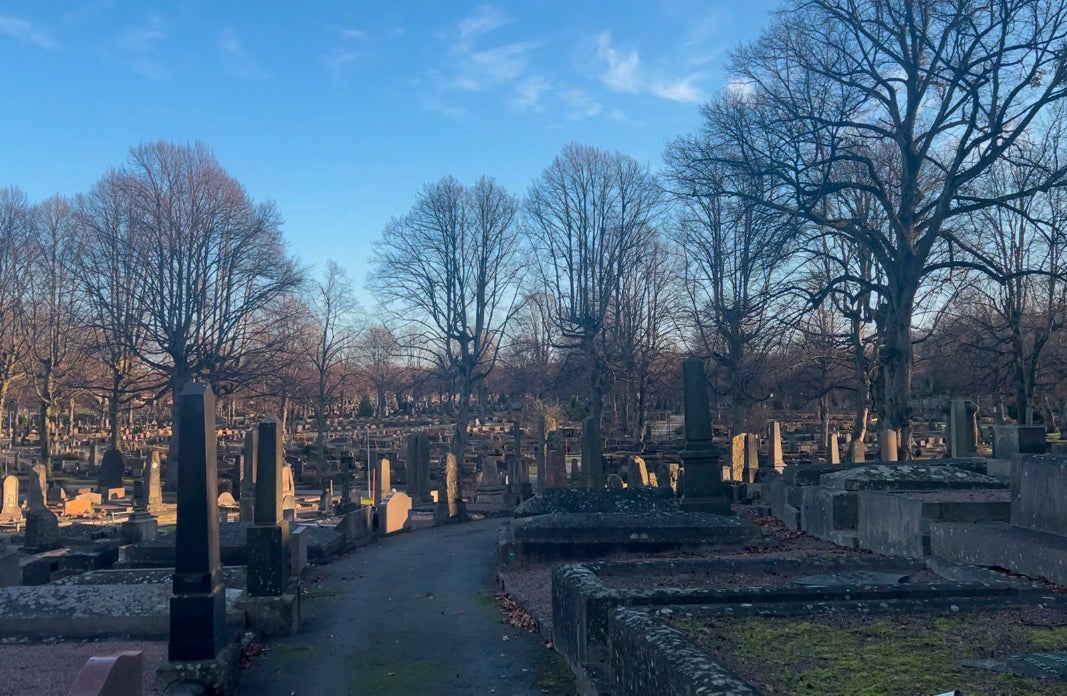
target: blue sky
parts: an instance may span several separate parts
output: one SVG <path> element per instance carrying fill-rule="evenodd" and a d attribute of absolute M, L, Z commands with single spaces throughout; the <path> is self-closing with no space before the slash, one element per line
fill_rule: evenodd
<path fill-rule="evenodd" d="M 730 48 L 756 37 L 778 0 L 647 0 L 643 2 L 584 0 L 486 4 L 450 2 L 168 2 L 88 0 L 81 2 L 0 1 L 0 185 L 17 184 L 32 200 L 84 191 L 110 167 L 122 164 L 131 145 L 150 140 L 205 141 L 255 199 L 277 202 L 291 250 L 309 265 L 335 259 L 363 286 L 372 244 L 390 217 L 405 213 L 422 185 L 451 173 L 466 183 L 490 174 L 519 196 L 570 140 L 621 151 L 657 168 L 665 141 L 699 126 L 699 104 L 723 87 L 722 67 Z"/>

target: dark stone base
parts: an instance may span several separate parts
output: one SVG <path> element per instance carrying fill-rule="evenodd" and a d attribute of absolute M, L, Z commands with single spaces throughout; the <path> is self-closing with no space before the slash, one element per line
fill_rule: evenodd
<path fill-rule="evenodd" d="M 293 592 L 269 597 L 255 597 L 247 596 L 240 600 L 238 605 L 245 613 L 247 627 L 266 638 L 280 637 L 296 633 L 299 629 L 301 618 L 299 587 L 295 587 Z"/>
<path fill-rule="evenodd" d="M 156 671 L 156 689 L 162 693 L 184 683 L 198 684 L 203 686 L 209 696 L 230 696 L 237 693 L 240 676 L 240 644 L 233 642 L 226 645 L 215 658 L 189 661 L 165 661 Z"/>
<path fill-rule="evenodd" d="M 247 581 L 248 595 L 255 597 L 275 597 L 283 594 L 288 584 L 288 569 L 291 562 L 289 555 L 289 521 L 283 521 L 278 525 L 249 527 L 247 531 L 248 560 Z"/>
<path fill-rule="evenodd" d="M 225 588 L 220 582 L 209 594 L 187 594 L 172 596 L 170 603 L 170 633 L 168 659 L 174 662 L 213 660 L 220 654 L 227 642 L 225 622 Z"/>
<path fill-rule="evenodd" d="M 723 496 L 698 498 L 683 497 L 680 503 L 681 509 L 687 512 L 696 512 L 727 516 L 733 515 L 730 501 L 724 494 Z"/>

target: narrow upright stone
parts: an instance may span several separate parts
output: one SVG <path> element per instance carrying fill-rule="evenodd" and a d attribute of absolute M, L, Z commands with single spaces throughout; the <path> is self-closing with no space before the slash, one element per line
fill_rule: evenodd
<path fill-rule="evenodd" d="M 109 490 L 123 487 L 123 477 L 125 466 L 125 457 L 119 450 L 109 449 L 104 454 L 98 474 L 98 492 L 104 495 L 106 500 Z"/>
<path fill-rule="evenodd" d="M 599 421 L 591 416 L 583 421 L 582 434 L 582 474 L 584 486 L 591 488 L 601 488 L 605 486 L 602 449 L 602 441 Z"/>
<path fill-rule="evenodd" d="M 170 635 L 168 655 L 171 661 L 213 660 L 226 644 L 225 615 L 225 591 L 221 575 L 215 422 L 215 398 L 207 384 L 193 382 L 187 385 L 180 394 L 179 421 L 178 504 L 175 549 L 175 570 L 170 610 Z"/>
<path fill-rule="evenodd" d="M 143 478 L 143 485 L 147 501 L 147 511 L 153 514 L 159 514 L 164 508 L 161 485 L 161 458 L 159 450 L 152 450 L 149 454 L 148 460 L 145 464 Z"/>
<path fill-rule="evenodd" d="M 729 501 L 725 494 L 717 453 L 712 444 L 712 432 L 706 380 L 703 363 L 699 358 L 691 357 L 683 362 L 684 426 L 686 445 L 681 454 L 684 465 L 683 510 L 706 512 L 727 515 L 732 514 Z"/>
<path fill-rule="evenodd" d="M 541 414 L 538 418 L 535 436 L 535 456 L 537 471 L 536 491 L 541 494 L 546 488 L 546 482 L 548 478 L 547 470 L 547 445 L 548 423 L 545 415 Z"/>
<path fill-rule="evenodd" d="M 774 420 L 769 423 L 769 439 L 768 466 L 776 470 L 780 471 L 785 468 L 780 422 Z"/>
<path fill-rule="evenodd" d="M 0 504 L 0 523 L 5 524 L 17 524 L 22 522 L 23 518 L 23 513 L 19 501 L 19 482 L 17 477 L 13 475 L 8 475 L 3 480 L 3 491 L 2 504 Z"/>
<path fill-rule="evenodd" d="M 28 480 L 26 497 L 27 509 L 32 511 L 36 509 L 45 508 L 46 504 L 47 478 L 47 467 L 42 464 L 35 464 L 31 469 Z"/>
<path fill-rule="evenodd" d="M 951 415 L 950 424 L 950 453 L 953 458 L 976 456 L 978 437 L 976 416 L 978 409 L 974 403 L 966 399 L 953 399 L 950 406 Z"/>
<path fill-rule="evenodd" d="M 439 481 L 438 500 L 435 513 L 435 520 L 444 522 L 457 520 L 461 517 L 459 487 L 458 483 L 459 471 L 457 459 L 453 453 L 449 452 L 442 459 L 443 469 Z"/>
<path fill-rule="evenodd" d="M 839 437 L 837 433 L 831 433 L 829 437 L 827 456 L 827 462 L 830 464 L 841 464 L 839 441 Z"/>
<path fill-rule="evenodd" d="M 882 461 L 898 461 L 898 440 L 897 431 L 892 429 L 882 429 L 879 434 L 879 459 Z"/>
<path fill-rule="evenodd" d="M 429 439 L 425 433 L 414 433 L 408 436 L 407 445 L 407 492 L 416 504 L 430 502 L 430 462 Z"/>
<path fill-rule="evenodd" d="M 244 522 L 252 522 L 254 518 L 257 468 L 258 432 L 255 428 L 246 431 L 243 453 L 242 467 L 240 473 L 242 495 L 239 502 L 239 510 L 240 520 Z"/>
<path fill-rule="evenodd" d="M 278 596 L 284 593 L 288 584 L 289 559 L 288 555 L 289 523 L 283 519 L 283 481 L 282 448 L 276 422 L 271 421 L 259 423 L 254 526 L 247 529 L 248 565 L 248 592 L 250 596 Z"/>

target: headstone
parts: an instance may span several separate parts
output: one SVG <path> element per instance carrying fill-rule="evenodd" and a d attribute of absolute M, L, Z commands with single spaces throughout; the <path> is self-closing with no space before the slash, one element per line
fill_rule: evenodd
<path fill-rule="evenodd" d="M 950 406 L 950 453 L 952 458 L 963 458 L 977 455 L 977 444 L 978 438 L 976 417 L 978 409 L 974 403 L 966 399 L 953 399 Z"/>
<path fill-rule="evenodd" d="M 230 492 L 224 492 L 219 494 L 217 503 L 219 508 L 237 509 L 238 505 L 236 500 Z"/>
<path fill-rule="evenodd" d="M 429 439 L 425 433 L 412 433 L 407 440 L 407 470 L 406 489 L 416 505 L 430 501 L 430 462 Z"/>
<path fill-rule="evenodd" d="M 289 522 L 283 518 L 282 504 L 283 482 L 282 448 L 277 423 L 268 421 L 258 424 L 258 447 L 254 525 L 247 530 L 248 561 L 248 592 L 250 596 L 280 596 L 287 588 L 291 560 L 289 556 Z"/>
<path fill-rule="evenodd" d="M 63 514 L 67 517 L 76 517 L 91 514 L 93 507 L 91 499 L 80 497 L 76 497 L 65 502 L 63 506 Z"/>
<path fill-rule="evenodd" d="M 781 423 L 775 420 L 770 422 L 769 427 L 769 447 L 768 466 L 780 471 L 784 468 L 785 464 L 784 462 L 781 432 Z"/>
<path fill-rule="evenodd" d="M 126 696 L 135 695 L 140 696 L 143 692 L 144 659 L 142 651 L 124 651 L 108 656 L 92 656 L 80 670 L 67 696 Z"/>
<path fill-rule="evenodd" d="M 386 535 L 401 531 L 407 528 L 412 502 L 411 498 L 405 493 L 397 491 L 389 493 L 383 501 L 377 508 L 379 531 Z"/>
<path fill-rule="evenodd" d="M 2 503 L 0 503 L 0 524 L 4 524 L 8 525 L 21 523 L 23 520 L 23 513 L 19 503 L 19 482 L 17 477 L 13 475 L 8 475 L 3 480 L 3 486 Z"/>
<path fill-rule="evenodd" d="M 146 496 L 146 508 L 149 513 L 158 514 L 162 511 L 164 506 L 161 487 L 161 458 L 159 450 L 152 450 L 144 467 L 143 484 Z"/>
<path fill-rule="evenodd" d="M 584 487 L 599 488 L 605 486 L 602 450 L 603 445 L 601 435 L 600 423 L 591 416 L 583 420 L 582 433 L 582 475 Z"/>
<path fill-rule="evenodd" d="M 58 519 L 54 513 L 43 506 L 27 511 L 25 518 L 25 532 L 24 547 L 31 552 L 38 552 L 53 549 L 59 547 L 59 532 Z"/>
<path fill-rule="evenodd" d="M 295 485 L 293 470 L 291 464 L 285 464 L 282 468 L 282 517 L 287 520 L 294 521 L 296 516 Z"/>
<path fill-rule="evenodd" d="M 685 470 L 682 507 L 686 510 L 728 515 L 732 514 L 729 501 L 725 494 L 717 455 L 711 441 L 712 435 L 710 410 L 707 394 L 707 382 L 702 361 L 692 356 L 683 362 L 683 376 L 685 449 L 681 453 Z"/>
<path fill-rule="evenodd" d="M 564 452 L 551 449 L 546 452 L 546 459 L 544 488 L 558 488 L 564 486 L 566 475 Z"/>
<path fill-rule="evenodd" d="M 743 481 L 746 459 L 745 461 L 746 433 L 741 433 L 731 437 L 731 465 L 730 469 L 731 473 L 730 477 L 732 481 Z"/>
<path fill-rule="evenodd" d="M 837 433 L 831 433 L 829 437 L 827 456 L 827 460 L 829 464 L 841 464 L 839 444 L 839 438 Z"/>
<path fill-rule="evenodd" d="M 95 440 L 90 443 L 88 463 L 90 470 L 97 465 L 98 447 L 97 443 Z"/>
<path fill-rule="evenodd" d="M 606 488 L 614 490 L 620 490 L 624 488 L 624 483 L 621 477 L 615 473 L 607 475 L 605 483 Z"/>
<path fill-rule="evenodd" d="M 1041 425 L 1032 426 L 1018 425 L 993 425 L 993 457 L 997 459 L 1008 459 L 1017 454 L 1044 454 L 1047 448 L 1045 427 Z"/>
<path fill-rule="evenodd" d="M 245 522 L 252 522 L 254 517 L 256 488 L 258 433 L 256 429 L 246 431 L 243 451 L 240 487 L 244 493 L 240 500 L 240 521 Z"/>
<path fill-rule="evenodd" d="M 641 488 L 649 486 L 649 476 L 645 461 L 642 457 L 630 456 L 628 464 L 628 474 L 627 483 L 630 488 Z"/>
<path fill-rule="evenodd" d="M 27 491 L 26 498 L 28 510 L 32 510 L 45 507 L 45 492 L 47 488 L 47 468 L 42 464 L 35 464 L 31 469 L 27 485 Z"/>
<path fill-rule="evenodd" d="M 373 492 L 373 497 L 375 505 L 379 504 L 391 489 L 390 460 L 379 455 L 374 455 L 373 477 L 375 484 L 375 488 Z"/>
<path fill-rule="evenodd" d="M 98 481 L 97 490 L 103 494 L 112 489 L 123 487 L 123 477 L 125 469 L 125 460 L 123 454 L 117 450 L 109 449 L 104 454 L 98 474 Z"/>
<path fill-rule="evenodd" d="M 745 433 L 745 464 L 741 481 L 751 483 L 755 481 L 756 473 L 760 467 L 759 458 L 759 435 L 754 433 Z"/>
<path fill-rule="evenodd" d="M 169 660 L 173 662 L 213 660 L 227 643 L 225 621 L 225 590 L 221 574 L 219 524 L 217 506 L 217 468 L 215 422 L 215 398 L 208 385 L 194 382 L 187 385 L 179 396 L 178 500 L 173 591 L 170 606 Z"/>
<path fill-rule="evenodd" d="M 897 431 L 892 429 L 882 429 L 879 434 L 879 457 L 881 461 L 898 461 L 898 440 Z"/>
<path fill-rule="evenodd" d="M 542 493 L 546 486 L 548 477 L 547 466 L 547 445 L 548 423 L 545 414 L 540 414 L 537 420 L 537 425 L 535 435 L 535 456 L 537 471 L 537 491 Z"/>
<path fill-rule="evenodd" d="M 459 519 L 460 513 L 460 505 L 458 479 L 458 464 L 454 454 L 450 452 L 444 455 L 442 463 L 443 467 L 438 495 L 437 511 L 434 517 L 439 521 L 447 521 Z"/>
<path fill-rule="evenodd" d="M 670 489 L 676 496 L 678 492 L 678 485 L 680 466 L 678 463 L 660 463 L 657 467 L 656 473 L 657 485 L 659 488 Z"/>
<path fill-rule="evenodd" d="M 865 453 L 866 449 L 864 443 L 858 439 L 850 442 L 849 445 L 849 458 L 851 463 L 856 464 L 861 464 L 865 462 Z"/>

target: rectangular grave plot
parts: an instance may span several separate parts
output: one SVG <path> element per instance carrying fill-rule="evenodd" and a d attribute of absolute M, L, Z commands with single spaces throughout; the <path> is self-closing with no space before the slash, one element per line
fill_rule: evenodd
<path fill-rule="evenodd" d="M 553 633 L 556 646 L 573 667 L 604 658 L 609 615 L 615 608 L 629 606 L 718 606 L 729 612 L 803 613 L 818 604 L 860 608 L 865 611 L 891 611 L 898 607 L 942 607 L 1030 600 L 1045 591 L 1038 586 L 1013 580 L 978 569 L 970 569 L 942 562 L 936 565 L 904 559 L 827 556 L 801 559 L 724 559 L 704 561 L 634 561 L 562 565 L 554 568 L 552 581 Z M 709 580 L 735 580 L 734 586 L 708 586 Z M 760 581 L 736 584 L 746 578 Z M 655 585 L 672 579 L 671 586 Z"/>

